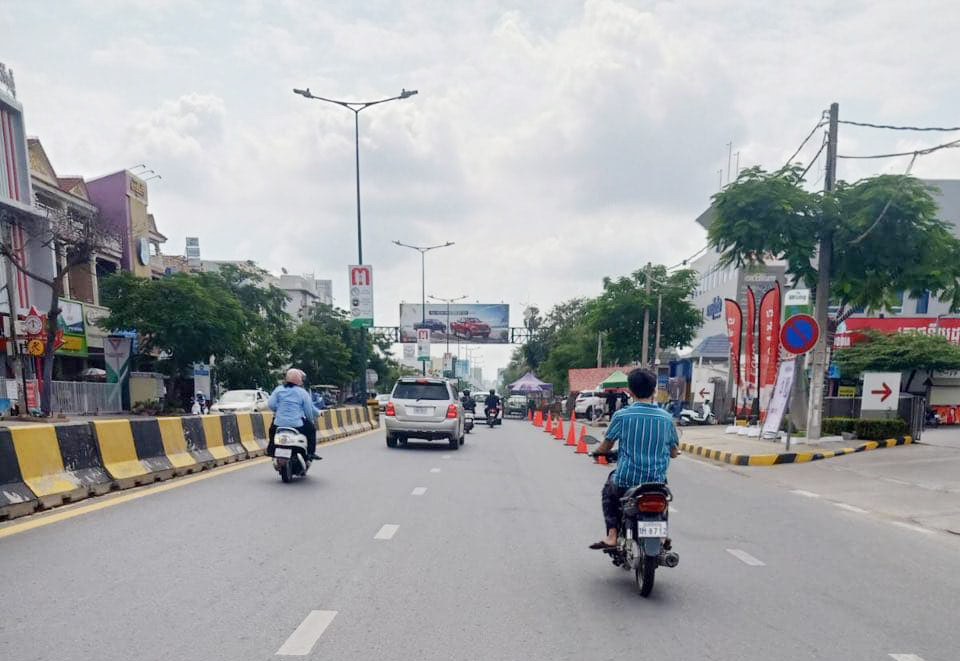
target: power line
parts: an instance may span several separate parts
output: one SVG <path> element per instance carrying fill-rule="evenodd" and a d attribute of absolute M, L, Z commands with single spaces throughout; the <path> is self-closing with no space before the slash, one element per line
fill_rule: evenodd
<path fill-rule="evenodd" d="M 960 127 L 924 127 L 904 126 L 886 125 L 852 121 L 848 120 L 838 120 L 838 123 L 857 126 L 881 129 L 905 131 L 936 132 L 953 132 L 960 131 Z"/>
<path fill-rule="evenodd" d="M 802 180 L 817 161 L 823 152 L 827 145 L 826 135 L 818 151 L 802 173 L 800 179 Z"/>
<path fill-rule="evenodd" d="M 919 154 L 914 153 L 902 177 L 897 184 L 896 188 L 876 219 L 863 233 L 851 242 L 851 245 L 855 245 L 861 242 L 876 228 L 884 217 L 894 200 L 898 195 L 911 171 L 914 164 Z"/>
<path fill-rule="evenodd" d="M 791 157 L 787 160 L 782 169 L 788 167 L 816 132 L 820 128 L 825 125 L 823 112 L 820 119 L 803 141 Z"/>
<path fill-rule="evenodd" d="M 933 147 L 905 152 L 870 155 L 837 155 L 837 158 L 848 159 L 875 159 L 890 158 L 904 156 L 920 156 L 932 153 L 942 149 L 960 146 L 960 140 L 956 140 L 938 145 Z"/>

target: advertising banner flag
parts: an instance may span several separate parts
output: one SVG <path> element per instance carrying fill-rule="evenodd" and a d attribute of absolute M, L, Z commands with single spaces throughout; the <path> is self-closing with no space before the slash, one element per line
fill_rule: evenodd
<path fill-rule="evenodd" d="M 788 406 L 796 369 L 796 359 L 791 358 L 780 363 L 776 379 L 776 383 L 768 407 L 767 413 L 761 429 L 761 435 L 765 438 L 775 438 L 777 435 Z"/>
<path fill-rule="evenodd" d="M 730 362 L 733 372 L 733 381 L 738 388 L 742 382 L 742 378 L 740 366 L 742 327 L 742 311 L 740 306 L 735 300 L 729 299 L 725 299 L 725 313 L 727 333 L 730 346 Z"/>
<path fill-rule="evenodd" d="M 745 400 L 748 404 L 756 394 L 757 368 L 755 346 L 756 310 L 756 301 L 752 287 L 748 287 L 746 298 L 746 317 L 744 321 L 744 362 L 745 376 L 744 380 L 746 385 L 745 394 Z"/>
<path fill-rule="evenodd" d="M 759 333 L 758 338 L 760 411 L 761 419 L 763 418 L 772 394 L 776 381 L 779 353 L 780 319 L 781 289 L 778 282 L 775 287 L 764 294 L 761 300 L 759 312 Z"/>

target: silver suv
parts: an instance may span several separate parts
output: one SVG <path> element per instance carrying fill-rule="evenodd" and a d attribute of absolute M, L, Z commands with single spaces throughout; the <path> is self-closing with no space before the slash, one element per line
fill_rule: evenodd
<path fill-rule="evenodd" d="M 391 397 L 384 410 L 387 447 L 396 448 L 398 443 L 405 444 L 408 438 L 431 440 L 444 439 L 448 441 L 451 449 L 457 449 L 464 443 L 464 411 L 453 387 L 445 379 L 425 377 L 419 378 L 401 378 L 395 385 Z"/>

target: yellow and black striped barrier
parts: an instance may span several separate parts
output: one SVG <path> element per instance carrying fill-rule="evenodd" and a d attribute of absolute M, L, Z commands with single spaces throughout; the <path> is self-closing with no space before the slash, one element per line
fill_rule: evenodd
<path fill-rule="evenodd" d="M 0 429 L 0 520 L 26 515 L 38 510 L 106 493 L 114 489 L 123 489 L 263 455 L 268 444 L 268 431 L 274 415 L 269 412 L 195 416 L 96 420 L 87 423 L 41 424 Z M 379 427 L 379 421 L 366 406 L 325 410 L 317 419 L 318 444 Z"/>
<path fill-rule="evenodd" d="M 819 452 L 791 452 L 768 454 L 740 454 L 723 451 L 681 442 L 680 447 L 681 451 L 689 455 L 740 466 L 768 466 L 795 463 L 802 463 L 826 459 L 882 448 L 887 448 L 910 444 L 914 441 L 910 435 L 881 441 L 868 441 L 856 446 Z"/>

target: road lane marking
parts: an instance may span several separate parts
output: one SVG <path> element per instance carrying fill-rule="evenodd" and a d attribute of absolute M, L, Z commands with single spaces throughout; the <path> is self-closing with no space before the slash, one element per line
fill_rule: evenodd
<path fill-rule="evenodd" d="M 449 455 L 444 455 L 443 454 L 442 459 L 450 459 L 451 457 L 451 455 L 447 454 Z"/>
<path fill-rule="evenodd" d="M 679 511 L 672 505 L 670 505 L 669 508 L 669 512 L 672 513 L 676 513 Z"/>
<path fill-rule="evenodd" d="M 81 504 L 64 506 L 49 513 L 36 513 L 25 520 L 0 527 L 0 539 L 118 505 L 151 495 L 168 491 L 197 482 L 270 462 L 271 457 L 260 457 L 225 466 L 213 468 L 194 475 L 174 478 L 158 484 L 140 487 L 116 494 L 105 495 Z M 335 441 L 319 444 L 318 447 L 324 448 L 368 437 L 380 431 L 378 428 L 367 432 Z"/>
<path fill-rule="evenodd" d="M 790 490 L 790 493 L 801 496 L 809 498 L 820 498 L 819 494 L 812 492 L 800 489 Z"/>
<path fill-rule="evenodd" d="M 913 654 L 896 654 L 892 653 L 888 655 L 895 661 L 924 661 L 920 656 Z"/>
<path fill-rule="evenodd" d="M 433 467 L 435 468 L 431 468 L 430 471 L 432 473 L 437 473 L 441 472 L 441 469 L 438 467 Z"/>
<path fill-rule="evenodd" d="M 274 655 L 303 656 L 310 654 L 314 646 L 338 613 L 337 611 L 313 610 L 306 617 Z"/>
<path fill-rule="evenodd" d="M 740 549 L 726 549 L 726 551 L 749 566 L 765 566 L 765 563 L 746 552 Z"/>
<path fill-rule="evenodd" d="M 389 540 L 393 538 L 400 526 L 396 524 L 384 524 L 376 534 L 374 539 L 383 540 Z"/>
<path fill-rule="evenodd" d="M 851 505 L 844 503 L 834 503 L 835 506 L 842 509 L 852 512 L 859 513 L 867 513 L 867 510 Z"/>
<path fill-rule="evenodd" d="M 933 531 L 922 527 L 903 522 L 897 521 L 891 521 L 892 524 L 905 529 L 920 533 L 927 534 L 933 534 Z"/>
<path fill-rule="evenodd" d="M 427 491 L 427 487 L 415 487 L 411 493 L 412 496 L 420 496 L 424 495 Z"/>

